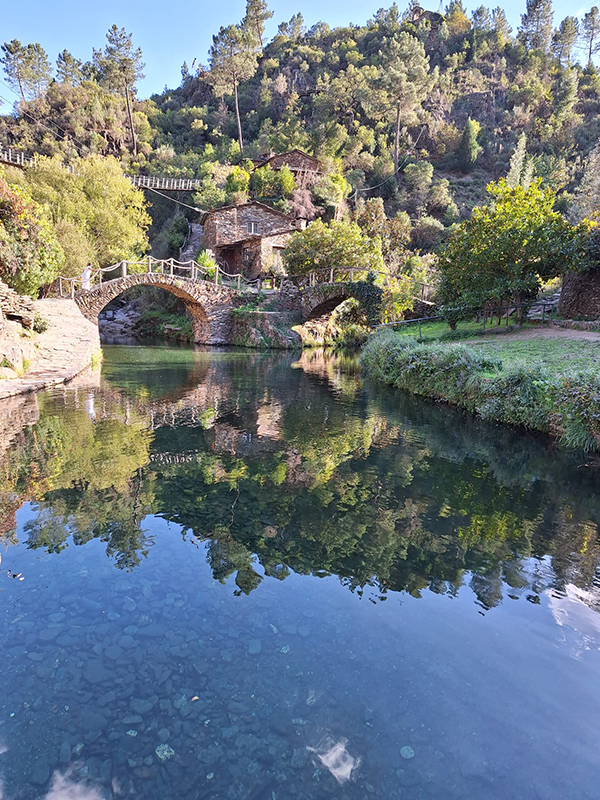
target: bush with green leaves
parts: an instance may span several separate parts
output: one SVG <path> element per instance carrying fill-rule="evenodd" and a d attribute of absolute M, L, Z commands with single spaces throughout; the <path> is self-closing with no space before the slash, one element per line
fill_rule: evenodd
<path fill-rule="evenodd" d="M 461 344 L 437 345 L 419 344 L 415 339 L 386 331 L 373 337 L 362 350 L 360 361 L 361 367 L 367 376 L 411 393 L 445 401 L 474 413 L 487 420 L 528 428 L 552 434 L 568 447 L 596 451 L 600 451 L 600 378 L 597 372 L 569 372 L 555 376 L 539 366 L 518 365 L 506 369 L 500 359 L 489 357 L 477 350 Z"/>
<path fill-rule="evenodd" d="M 64 265 L 64 253 L 51 225 L 44 216 L 41 208 L 32 198 L 27 189 L 7 183 L 0 170 L 0 279 L 19 293 L 37 297 L 41 287 L 52 282 L 59 274 Z"/>
<path fill-rule="evenodd" d="M 364 234 L 356 223 L 343 221 L 333 221 L 327 224 L 317 219 L 304 230 L 294 233 L 284 252 L 284 262 L 289 272 L 294 275 L 302 274 L 315 270 L 346 266 L 366 268 L 370 270 L 381 271 L 384 267 L 380 238 L 372 239 Z"/>

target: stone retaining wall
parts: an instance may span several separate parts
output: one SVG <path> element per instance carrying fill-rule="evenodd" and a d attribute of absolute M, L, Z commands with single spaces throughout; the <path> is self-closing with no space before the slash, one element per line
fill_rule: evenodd
<path fill-rule="evenodd" d="M 562 289 L 559 302 L 559 312 L 562 317 L 569 319 L 575 318 L 588 319 L 600 319 L 600 268 L 580 273 L 568 273 L 564 276 Z"/>

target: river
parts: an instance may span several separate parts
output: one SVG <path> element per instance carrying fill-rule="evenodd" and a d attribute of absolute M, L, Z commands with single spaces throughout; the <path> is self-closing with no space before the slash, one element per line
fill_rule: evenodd
<path fill-rule="evenodd" d="M 101 798 L 271 800 L 394 800 L 580 800 L 599 797 L 600 695 L 599 465 L 582 454 L 560 451 L 549 439 L 479 422 L 448 408 L 362 383 L 354 360 L 305 351 L 301 356 L 153 346 L 105 346 L 102 376 L 16 402 L 0 431 L 0 643 L 0 799 L 97 800 Z"/>

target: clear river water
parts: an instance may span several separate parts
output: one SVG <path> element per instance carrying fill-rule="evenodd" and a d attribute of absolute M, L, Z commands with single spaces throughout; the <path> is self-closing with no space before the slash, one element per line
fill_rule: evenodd
<path fill-rule="evenodd" d="M 600 465 L 584 454 L 561 451 L 549 439 L 482 423 L 448 408 L 361 382 L 355 360 L 305 351 L 301 356 L 150 346 L 106 346 L 102 373 L 42 395 L 18 398 L 0 408 L 0 799 L 99 800 L 106 797 L 157 800 L 395 800 L 597 800 L 600 796 Z"/>

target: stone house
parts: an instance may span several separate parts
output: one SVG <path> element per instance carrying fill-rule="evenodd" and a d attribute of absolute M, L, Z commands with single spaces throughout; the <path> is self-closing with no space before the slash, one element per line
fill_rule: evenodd
<path fill-rule="evenodd" d="M 256 169 L 269 165 L 275 172 L 287 166 L 294 175 L 298 176 L 299 174 L 316 176 L 322 173 L 320 162 L 315 158 L 296 148 L 283 153 L 266 155 L 258 159 L 252 160 Z"/>
<path fill-rule="evenodd" d="M 219 265 L 230 274 L 241 273 L 251 280 L 270 271 L 280 272 L 282 254 L 292 234 L 301 227 L 301 224 L 288 215 L 274 209 L 257 201 L 219 208 L 204 213 L 201 218 L 203 228 L 205 248 L 212 252 Z"/>

